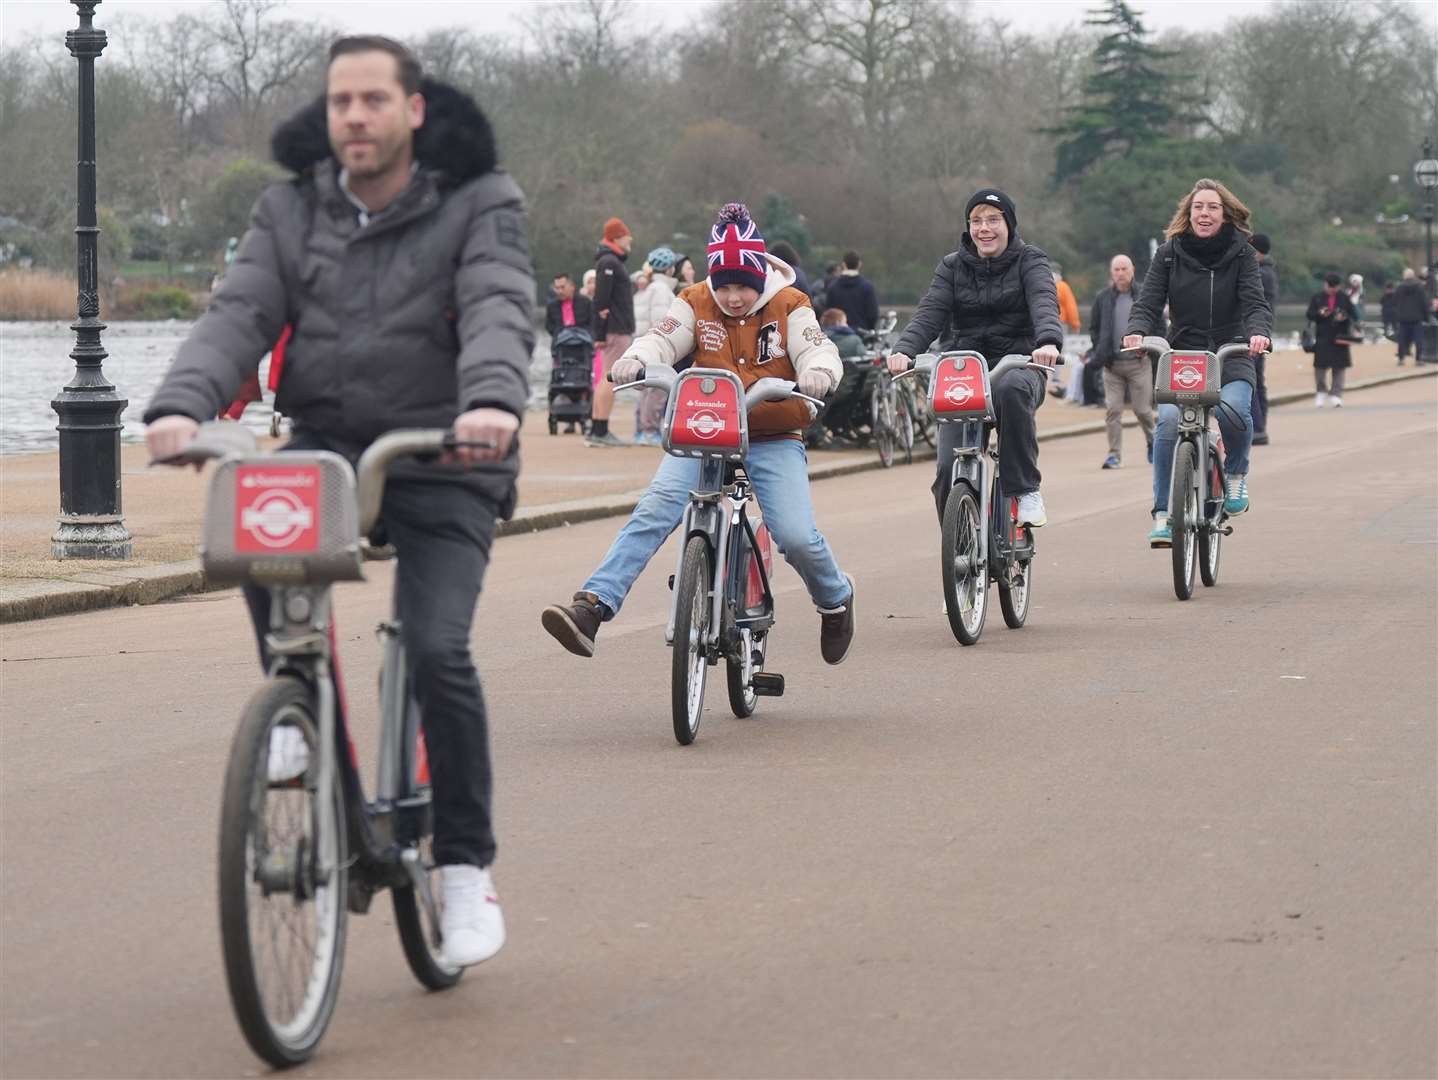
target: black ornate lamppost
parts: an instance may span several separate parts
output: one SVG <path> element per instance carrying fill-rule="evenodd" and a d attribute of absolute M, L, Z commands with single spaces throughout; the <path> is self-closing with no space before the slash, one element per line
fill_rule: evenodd
<path fill-rule="evenodd" d="M 1432 138 L 1425 138 L 1423 146 L 1423 157 L 1414 167 L 1414 179 L 1424 191 L 1425 199 L 1421 214 L 1425 225 L 1425 289 L 1427 297 L 1427 309 L 1419 343 L 1417 361 L 1425 363 L 1438 363 L 1438 326 L 1433 309 L 1438 272 L 1434 266 L 1433 237 L 1435 187 L 1438 188 L 1438 161 L 1433 158 Z"/>
<path fill-rule="evenodd" d="M 75 362 L 75 375 L 51 403 L 58 416 L 60 472 L 60 517 L 51 544 L 55 559 L 131 559 L 132 543 L 121 514 L 120 434 L 122 414 L 128 403 L 102 373 L 102 364 L 107 354 L 99 339 L 105 324 L 100 320 L 97 244 L 94 62 L 107 44 L 106 34 L 91 25 L 97 0 L 72 0 L 78 10 L 79 28 L 66 33 L 66 46 L 78 62 L 77 256 L 78 295 L 75 347 L 70 356 Z"/>

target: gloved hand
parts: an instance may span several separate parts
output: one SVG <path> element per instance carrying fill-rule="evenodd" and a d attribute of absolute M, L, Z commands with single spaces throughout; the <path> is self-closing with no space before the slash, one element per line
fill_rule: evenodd
<path fill-rule="evenodd" d="M 836 386 L 830 373 L 821 369 L 810 368 L 799 375 L 797 382 L 798 388 L 802 393 L 815 398 L 822 398 L 831 392 Z"/>
<path fill-rule="evenodd" d="M 617 385 L 637 381 L 644 376 L 644 364 L 637 358 L 630 356 L 623 356 L 612 365 L 611 374 L 612 382 Z"/>

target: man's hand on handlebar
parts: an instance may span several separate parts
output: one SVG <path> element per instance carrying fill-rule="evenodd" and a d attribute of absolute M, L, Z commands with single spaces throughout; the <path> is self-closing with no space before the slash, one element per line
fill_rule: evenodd
<path fill-rule="evenodd" d="M 183 452 L 195 438 L 199 429 L 198 423 L 189 417 L 181 415 L 167 415 L 159 418 L 146 427 L 145 440 L 153 462 L 159 462 Z"/>
<path fill-rule="evenodd" d="M 909 370 L 913 365 L 913 360 L 906 355 L 898 352 L 893 352 L 888 358 L 887 365 L 890 373 L 896 375 L 901 374 Z"/>
<path fill-rule="evenodd" d="M 1123 337 L 1121 345 L 1122 350 L 1127 351 L 1140 350 L 1142 343 L 1142 335 L 1130 334 Z"/>
<path fill-rule="evenodd" d="M 1052 368 L 1059 363 L 1061 356 L 1059 349 L 1055 346 L 1050 344 L 1041 346 L 1033 351 L 1031 355 L 1031 364 L 1047 368 Z"/>
<path fill-rule="evenodd" d="M 1271 346 L 1271 342 L 1268 337 L 1261 335 L 1252 335 L 1249 340 L 1249 351 L 1251 356 L 1257 356 L 1268 351 Z"/>
<path fill-rule="evenodd" d="M 446 455 L 446 459 L 468 464 L 502 460 L 507 456 L 514 436 L 520 425 L 519 418 L 506 410 L 493 408 L 476 408 L 459 415 L 454 421 L 453 430 L 457 446 Z M 494 447 L 473 445 L 480 443 L 492 443 Z"/>
<path fill-rule="evenodd" d="M 615 362 L 611 368 L 610 381 L 617 386 L 637 381 L 644 377 L 645 367 L 642 361 L 635 357 L 625 355 Z"/>

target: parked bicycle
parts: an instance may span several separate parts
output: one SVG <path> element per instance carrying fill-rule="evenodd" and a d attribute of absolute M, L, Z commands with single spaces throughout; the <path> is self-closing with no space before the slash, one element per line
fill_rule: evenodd
<path fill-rule="evenodd" d="M 1158 359 L 1155 389 L 1155 402 L 1179 407 L 1178 437 L 1173 464 L 1169 511 L 1172 536 L 1172 570 L 1174 590 L 1179 601 L 1193 596 L 1195 568 L 1205 587 L 1217 584 L 1222 538 L 1233 533 L 1226 511 L 1222 443 L 1213 421 L 1215 410 L 1223 406 L 1220 396 L 1222 365 L 1229 358 L 1249 355 L 1248 343 L 1232 343 L 1221 346 L 1217 352 L 1172 349 L 1163 337 L 1146 336 L 1137 350 Z"/>
<path fill-rule="evenodd" d="M 884 468 L 892 467 L 896 450 L 904 453 L 906 463 L 911 463 L 915 434 L 914 418 L 909 408 L 907 395 L 901 395 L 885 365 L 897 324 L 897 313 L 891 310 L 886 313 L 875 330 L 859 331 L 866 348 L 865 359 L 869 366 L 861 408 L 868 425 L 868 434 Z"/>
<path fill-rule="evenodd" d="M 432 811 L 428 762 L 398 617 L 381 622 L 380 727 L 375 797 L 366 799 L 348 727 L 336 648 L 330 590 L 337 581 L 363 580 L 363 562 L 393 557 L 393 549 L 368 542 L 379 516 L 387 465 L 403 456 L 434 456 L 457 445 L 445 430 L 398 430 L 376 440 L 361 457 L 356 471 L 342 456 L 328 452 L 256 454 L 253 436 L 233 424 L 205 424 L 185 452 L 162 463 L 181 465 L 219 459 L 210 484 L 201 551 L 206 578 L 214 584 L 255 584 L 271 590 L 267 679 L 246 704 L 234 736 L 224 783 L 219 842 L 219 902 L 221 937 L 230 998 L 241 1029 L 252 1050 L 276 1068 L 302 1063 L 314 1053 L 330 1021 L 338 995 L 348 912 L 366 913 L 375 894 L 388 888 L 404 956 L 417 979 L 432 991 L 451 987 L 464 971 L 443 960 L 438 872 L 431 855 Z"/>
<path fill-rule="evenodd" d="M 775 618 L 771 586 L 772 554 L 768 531 L 762 524 L 756 530 L 747 512 L 753 495 L 743 463 L 748 450 L 748 412 L 760 403 L 797 397 L 822 408 L 822 401 L 800 393 L 791 381 L 762 377 L 745 390 L 737 374 L 717 369 L 691 368 L 680 374 L 665 365 L 650 365 L 641 380 L 616 386 L 616 390 L 659 388 L 669 396 L 662 427 L 662 445 L 667 453 L 700 459 L 699 477 L 682 520 L 680 556 L 669 582 L 673 597 L 664 639 L 672 647 L 671 706 L 674 737 L 682 745 L 693 743 L 700 725 L 708 668 L 725 661 L 729 705 L 736 718 L 752 716 L 760 697 L 783 695 L 784 676 L 764 671 L 768 640 Z"/>
<path fill-rule="evenodd" d="M 971 350 L 917 356 L 913 367 L 896 377 L 902 381 L 926 374 L 929 380 L 931 406 L 938 423 L 962 424 L 952 464 L 952 483 L 942 515 L 941 570 L 946 615 L 955 638 L 965 646 L 977 643 L 986 621 L 989 582 L 997 585 L 1005 624 L 1013 630 L 1024 626 L 1030 605 L 1035 547 L 1032 529 L 1018 524 L 1018 499 L 1001 494 L 999 452 L 994 438 L 996 426 L 990 383 L 1011 368 L 1034 365 L 1027 354 L 1008 354 L 990 370 L 984 356 Z"/>

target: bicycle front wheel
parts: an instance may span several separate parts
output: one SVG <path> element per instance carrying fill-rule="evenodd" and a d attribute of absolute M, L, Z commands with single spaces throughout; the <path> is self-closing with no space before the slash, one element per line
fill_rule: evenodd
<path fill-rule="evenodd" d="M 876 391 L 872 412 L 872 424 L 874 441 L 882 468 L 892 468 L 896 439 L 896 430 L 892 388 Z"/>
<path fill-rule="evenodd" d="M 975 644 L 982 631 L 986 615 L 988 568 L 986 560 L 981 557 L 980 534 L 981 523 L 977 501 L 968 485 L 961 483 L 952 488 L 946 501 L 942 527 L 941 568 L 946 611 L 951 630 L 958 641 L 966 646 Z"/>
<path fill-rule="evenodd" d="M 1197 560 L 1197 531 L 1202 528 L 1202 518 L 1197 498 L 1194 448 L 1192 443 L 1185 441 L 1177 445 L 1171 501 L 1173 508 L 1171 516 L 1172 544 L 1171 550 L 1173 584 L 1177 598 L 1183 601 L 1192 597 Z"/>
<path fill-rule="evenodd" d="M 709 544 L 705 537 L 696 535 L 688 538 L 676 583 L 676 615 L 673 644 L 671 692 L 672 721 L 675 738 L 682 746 L 694 742 L 700 722 L 708 663 L 707 637 L 711 618 L 711 590 L 712 576 Z"/>
<path fill-rule="evenodd" d="M 262 686 L 246 705 L 233 741 L 225 782 L 219 834 L 219 900 L 221 936 L 230 998 L 242 1031 L 251 1048 L 272 1066 L 283 1068 L 309 1059 L 332 1018 L 340 981 L 346 928 L 347 877 L 343 795 L 337 771 L 326 791 L 318 787 L 320 753 L 314 694 L 301 679 L 281 675 Z"/>

